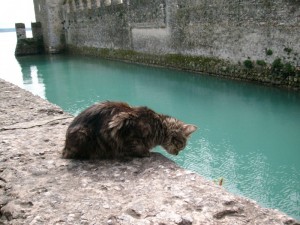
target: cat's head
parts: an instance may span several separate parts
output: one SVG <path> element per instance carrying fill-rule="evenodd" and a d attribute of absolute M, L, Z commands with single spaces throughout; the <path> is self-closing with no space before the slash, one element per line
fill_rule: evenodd
<path fill-rule="evenodd" d="M 163 122 L 165 126 L 166 130 L 166 132 L 164 140 L 162 144 L 162 147 L 169 153 L 173 155 L 178 155 L 178 153 L 186 147 L 187 141 L 190 136 L 197 129 L 196 125 L 186 124 L 181 121 L 171 117 L 166 117 Z"/>

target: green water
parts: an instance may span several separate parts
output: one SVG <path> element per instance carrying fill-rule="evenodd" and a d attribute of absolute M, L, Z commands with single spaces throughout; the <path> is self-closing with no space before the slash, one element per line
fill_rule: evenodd
<path fill-rule="evenodd" d="M 264 206 L 278 209 L 285 212 L 296 219 L 300 219 L 300 93 L 245 83 L 220 79 L 212 77 L 179 71 L 123 63 L 84 57 L 76 57 L 56 55 L 51 57 L 41 56 L 24 57 L 17 60 L 13 57 L 2 58 L 0 62 L 0 77 L 10 81 L 33 92 L 60 106 L 65 110 L 75 115 L 88 106 L 96 102 L 107 100 L 125 101 L 133 105 L 146 105 L 158 112 L 174 116 L 186 122 L 195 124 L 200 128 L 192 137 L 187 148 L 176 157 L 165 154 L 183 167 L 195 171 L 201 175 L 213 180 L 224 177 L 224 187 L 234 193 L 252 198 Z M 158 147 L 157 151 L 164 152 Z"/>

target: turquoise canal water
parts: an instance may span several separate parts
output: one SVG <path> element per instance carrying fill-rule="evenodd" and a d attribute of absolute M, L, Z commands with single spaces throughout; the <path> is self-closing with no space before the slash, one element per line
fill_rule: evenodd
<path fill-rule="evenodd" d="M 165 154 L 183 167 L 196 172 L 212 180 L 224 179 L 224 187 L 234 193 L 252 198 L 264 206 L 278 209 L 285 212 L 296 219 L 300 219 L 300 93 L 283 90 L 246 83 L 226 80 L 207 76 L 179 71 L 84 57 L 76 57 L 59 55 L 22 57 L 17 60 L 13 57 L 14 43 L 10 38 L 5 44 L 0 40 L 1 46 L 0 77 L 12 82 L 60 106 L 65 110 L 75 115 L 88 106 L 96 102 L 107 100 L 125 101 L 133 105 L 145 105 L 159 112 L 174 116 L 186 122 L 195 124 L 200 128 L 192 137 L 187 148 L 176 157 Z M 10 35 L 0 34 L 4 40 Z M 164 152 L 158 147 L 157 151 Z M 11 47 L 7 44 L 12 42 Z"/>

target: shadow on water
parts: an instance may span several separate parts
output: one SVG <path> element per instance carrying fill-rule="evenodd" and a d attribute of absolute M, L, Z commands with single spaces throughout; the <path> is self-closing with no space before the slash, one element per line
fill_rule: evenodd
<path fill-rule="evenodd" d="M 187 148 L 177 157 L 168 155 L 161 149 L 156 149 L 175 161 L 185 168 L 195 171 L 212 180 L 224 177 L 224 186 L 231 191 L 255 199 L 263 205 L 279 209 L 300 220 L 300 137 L 300 93 L 283 90 L 246 83 L 215 78 L 208 76 L 160 68 L 156 68 L 85 57 L 78 57 L 57 55 L 58 56 L 40 56 L 17 58 L 22 70 L 23 81 L 26 88 L 60 106 L 65 110 L 75 115 L 88 106 L 98 101 L 110 100 L 125 101 L 133 105 L 146 105 L 158 112 L 174 116 L 188 123 L 194 123 L 201 129 L 193 135 Z"/>

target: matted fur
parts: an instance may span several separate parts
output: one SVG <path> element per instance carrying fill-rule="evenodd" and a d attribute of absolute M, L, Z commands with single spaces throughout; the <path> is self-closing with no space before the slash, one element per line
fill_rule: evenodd
<path fill-rule="evenodd" d="M 142 157 L 150 155 L 150 150 L 156 146 L 161 145 L 165 150 L 171 154 L 176 155 L 185 148 L 188 138 L 197 128 L 193 125 L 186 124 L 181 121 L 169 116 L 157 113 L 146 107 L 132 107 L 125 103 L 119 102 L 112 102 L 109 101 L 93 105 L 82 112 L 74 119 L 67 129 L 66 136 L 65 146 L 63 150 L 63 158 L 92 159 L 120 158 L 128 156 Z"/>

